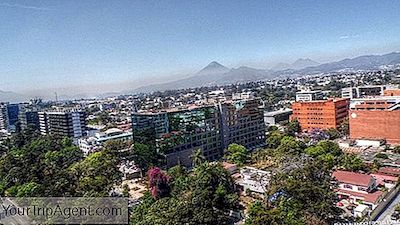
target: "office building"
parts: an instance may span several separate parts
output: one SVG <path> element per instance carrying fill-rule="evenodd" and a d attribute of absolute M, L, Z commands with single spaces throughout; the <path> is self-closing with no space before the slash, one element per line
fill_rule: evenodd
<path fill-rule="evenodd" d="M 265 141 L 265 125 L 263 121 L 263 112 L 260 106 L 261 104 L 259 99 L 248 100 L 232 101 L 221 103 L 215 105 L 197 106 L 189 106 L 182 108 L 177 108 L 158 111 L 135 112 L 132 116 L 132 124 L 134 140 L 140 142 L 144 142 L 156 145 L 158 151 L 165 155 L 165 161 L 167 168 L 177 164 L 181 164 L 189 167 L 192 166 L 192 161 L 191 156 L 195 150 L 200 149 L 207 160 L 211 161 L 220 159 L 223 155 L 223 152 L 229 144 L 234 143 L 240 144 L 251 150 L 264 145 Z"/>
<path fill-rule="evenodd" d="M 350 138 L 356 140 L 370 140 L 385 141 L 389 144 L 400 145 L 400 97 L 393 97 L 389 96 L 379 98 L 359 100 L 351 104 L 350 109 L 349 123 L 350 129 Z"/>
<path fill-rule="evenodd" d="M 3 130 L 3 132 L 7 132 L 9 133 L 16 132 L 19 120 L 19 113 L 20 109 L 19 104 L 1 103 L 0 104 L 0 130 Z"/>
<path fill-rule="evenodd" d="M 17 104 L 8 104 L 7 107 L 8 126 L 8 131 L 11 132 L 16 132 L 17 130 L 18 123 L 19 119 L 19 105 Z"/>
<path fill-rule="evenodd" d="M 0 103 L 0 130 L 4 132 L 6 132 L 8 127 L 8 116 L 7 107 L 7 103 Z"/>
<path fill-rule="evenodd" d="M 334 99 L 322 100 L 303 102 L 296 102 L 292 104 L 293 113 L 291 116 L 291 120 L 297 119 L 298 120 L 303 131 L 315 129 L 321 129 L 338 128 L 343 121 L 348 117 L 349 103 L 348 99 L 340 98 L 342 99 Z"/>
<path fill-rule="evenodd" d="M 35 130 L 40 130 L 40 128 L 39 115 L 37 111 L 33 111 L 27 110 L 29 111 L 23 110 L 21 112 L 20 110 L 19 118 L 21 125 L 21 129 L 24 130 L 28 129 Z"/>
<path fill-rule="evenodd" d="M 67 111 L 63 112 L 38 112 L 40 130 L 41 134 L 46 135 L 48 134 L 58 136 L 64 137 L 79 138 L 85 136 L 86 130 L 86 113 L 82 111 Z"/>
<path fill-rule="evenodd" d="M 264 145 L 265 143 L 265 137 L 266 127 L 264 121 L 264 113 L 261 101 L 258 99 L 252 99 L 248 100 L 228 101 L 222 104 L 219 104 L 219 110 L 220 116 L 223 146 L 225 150 L 229 144 L 234 143 L 242 145 L 249 149 L 255 149 Z"/>

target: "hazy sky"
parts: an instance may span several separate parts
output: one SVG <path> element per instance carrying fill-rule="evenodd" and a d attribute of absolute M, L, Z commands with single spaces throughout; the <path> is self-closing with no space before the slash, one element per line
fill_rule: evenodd
<path fill-rule="evenodd" d="M 214 60 L 231 67 L 243 65 L 265 68 L 280 61 L 292 61 L 299 57 L 308 57 L 318 61 L 326 61 L 369 53 L 380 53 L 400 50 L 400 0 L 318 0 L 312 1 L 278 0 L 274 1 L 238 0 L 181 0 L 177 1 L 157 0 L 125 0 L 70 0 L 26 1 L 0 0 L 0 90 L 22 91 L 33 89 L 42 89 L 72 86 L 94 87 L 98 84 L 111 83 L 117 87 L 120 82 L 135 81 L 131 85 L 137 85 L 139 81 L 151 77 L 192 72 L 200 69 Z"/>

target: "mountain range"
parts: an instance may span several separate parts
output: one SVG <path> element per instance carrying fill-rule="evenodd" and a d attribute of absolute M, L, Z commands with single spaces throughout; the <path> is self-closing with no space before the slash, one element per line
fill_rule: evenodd
<path fill-rule="evenodd" d="M 30 99 L 27 96 L 17 93 L 10 91 L 4 91 L 0 90 L 0 102 L 9 102 L 13 103 L 20 102 Z"/>
<path fill-rule="evenodd" d="M 287 63 L 279 63 L 272 68 L 272 70 L 276 71 L 290 69 L 298 70 L 301 69 L 308 67 L 311 67 L 320 65 L 320 63 L 319 63 L 307 58 L 306 59 L 300 58 L 301 59 L 297 59 L 294 63 L 291 64 Z"/>
<path fill-rule="evenodd" d="M 320 64 L 310 59 L 299 59 L 292 63 L 280 63 L 270 69 L 259 69 L 243 66 L 236 68 L 228 68 L 215 61 L 212 62 L 195 74 L 187 75 L 182 78 L 167 82 L 158 84 L 151 84 L 139 87 L 133 90 L 131 89 L 111 93 L 120 94 L 127 94 L 179 89 L 207 86 L 222 85 L 248 82 L 262 80 L 272 79 L 282 77 L 290 77 L 308 74 L 326 73 L 344 70 L 350 71 L 379 69 L 382 65 L 400 65 L 400 52 L 392 52 L 392 53 L 381 55 L 365 55 L 349 59 L 346 59 L 334 62 Z M 17 93 L 10 91 L 4 91 L 0 90 L 0 102 L 8 101 L 9 102 L 20 102 L 29 100 L 32 96 Z M 73 96 L 59 95 L 64 99 L 73 99 L 84 98 L 90 96 L 104 96 L 104 93 L 86 93 L 74 92 L 77 93 Z M 40 95 L 34 95 L 37 97 Z"/>
<path fill-rule="evenodd" d="M 308 74 L 325 73 L 343 70 L 351 70 L 349 71 L 364 70 L 379 69 L 380 66 L 385 65 L 393 65 L 400 64 L 400 52 L 392 52 L 392 53 L 381 55 L 364 55 L 350 59 L 346 59 L 335 62 L 320 64 L 310 59 L 297 59 L 293 64 L 281 63 L 270 69 L 257 69 L 243 66 L 236 68 L 228 68 L 214 61 L 198 72 L 185 78 L 174 81 L 158 84 L 153 84 L 140 87 L 134 90 L 135 93 L 190 88 L 204 86 L 223 85 L 247 82 L 270 79 L 274 78 Z"/>

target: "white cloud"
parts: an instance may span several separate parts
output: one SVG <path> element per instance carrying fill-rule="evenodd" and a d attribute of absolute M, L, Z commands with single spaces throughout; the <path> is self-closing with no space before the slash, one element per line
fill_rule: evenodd
<path fill-rule="evenodd" d="M 27 5 L 17 4 L 1 3 L 0 2 L 0 7 L 18 8 L 23 9 L 33 10 L 44 11 L 48 11 L 52 10 L 51 8 L 41 7 Z"/>
<path fill-rule="evenodd" d="M 340 39 L 354 39 L 360 37 L 360 35 L 358 34 L 353 34 L 349 35 L 343 35 L 338 38 Z"/>

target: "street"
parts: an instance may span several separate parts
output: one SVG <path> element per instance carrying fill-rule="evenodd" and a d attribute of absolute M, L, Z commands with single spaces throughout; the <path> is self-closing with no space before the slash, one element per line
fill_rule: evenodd
<path fill-rule="evenodd" d="M 390 222 L 390 224 L 400 224 L 400 221 L 392 221 L 390 218 L 393 213 L 395 209 L 396 205 L 400 203 L 400 195 L 398 192 L 397 195 L 394 200 L 393 200 L 391 204 L 390 203 L 377 219 L 376 221 L 379 221 Z"/>

